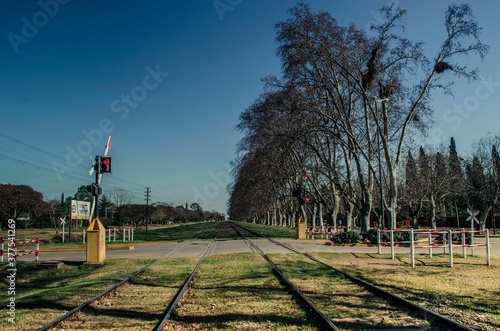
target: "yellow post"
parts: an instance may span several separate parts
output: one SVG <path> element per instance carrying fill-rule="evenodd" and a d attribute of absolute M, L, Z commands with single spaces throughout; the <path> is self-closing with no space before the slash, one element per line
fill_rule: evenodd
<path fill-rule="evenodd" d="M 105 259 L 105 228 L 101 223 L 98 218 L 94 218 L 87 230 L 86 251 L 86 264 L 102 264 Z"/>
<path fill-rule="evenodd" d="M 306 224 L 304 218 L 301 216 L 300 215 L 297 225 L 297 239 L 306 239 Z"/>

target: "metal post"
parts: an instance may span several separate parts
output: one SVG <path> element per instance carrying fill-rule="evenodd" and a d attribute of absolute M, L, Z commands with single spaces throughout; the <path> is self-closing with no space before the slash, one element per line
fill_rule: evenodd
<path fill-rule="evenodd" d="M 415 253 L 414 240 L 414 230 L 412 229 L 410 229 L 410 238 L 411 256 L 411 260 L 412 268 L 415 268 L 415 261 L 414 257 Z"/>
<path fill-rule="evenodd" d="M 391 255 L 391 259 L 395 259 L 394 246 L 394 230 L 391 229 L 390 232 L 390 239 Z"/>
<path fill-rule="evenodd" d="M 66 242 L 65 241 L 65 221 L 63 218 L 62 223 L 63 227 L 62 234 L 62 243 Z"/>
<path fill-rule="evenodd" d="M 377 229 L 377 242 L 378 250 L 378 254 L 381 254 L 381 238 L 380 229 Z"/>
<path fill-rule="evenodd" d="M 432 258 L 433 253 L 432 248 L 432 240 L 431 233 L 429 230 L 428 235 L 428 246 L 429 254 L 429 258 Z"/>
<path fill-rule="evenodd" d="M 462 231 L 462 246 L 463 258 L 466 258 L 467 255 L 466 250 L 466 234 L 463 228 Z"/>
<path fill-rule="evenodd" d="M 146 204 L 146 235 L 148 232 L 148 226 L 149 220 L 148 222 L 149 214 L 149 208 L 150 192 L 151 188 L 147 187 L 146 188 L 145 196 Z M 188 219 L 188 215 L 187 202 L 186 205 L 186 219 Z"/>
<path fill-rule="evenodd" d="M 100 177 L 101 170 L 100 167 L 100 163 L 101 161 L 100 156 L 96 156 L 96 160 L 97 168 L 95 173 L 96 173 L 95 181 L 96 187 L 97 192 L 95 192 L 95 199 L 94 214 L 94 218 L 98 218 L 99 217 L 98 206 L 99 202 L 98 201 L 99 197 Z"/>
<path fill-rule="evenodd" d="M 453 254 L 452 243 L 453 245 L 452 238 L 452 231 L 450 230 L 448 230 L 449 238 L 449 255 L 450 267 L 453 267 Z"/>
<path fill-rule="evenodd" d="M 489 231 L 487 228 L 485 233 L 486 237 L 486 247 L 487 261 L 487 265 L 489 266 L 491 265 L 490 256 L 490 246 L 489 235 Z"/>
<path fill-rule="evenodd" d="M 475 231 L 473 225 L 470 227 L 472 227 L 471 234 L 471 255 L 474 256 L 474 233 Z M 471 220 L 471 224 L 475 223 L 474 222 L 474 220 Z"/>
<path fill-rule="evenodd" d="M 443 236 L 443 253 L 446 254 L 447 252 L 447 236 L 445 231 L 443 229 L 443 232 L 441 232 Z"/>

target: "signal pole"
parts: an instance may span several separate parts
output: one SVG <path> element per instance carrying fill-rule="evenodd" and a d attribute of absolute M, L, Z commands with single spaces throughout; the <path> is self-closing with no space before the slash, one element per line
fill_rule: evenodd
<path fill-rule="evenodd" d="M 101 169 L 100 165 L 101 161 L 101 157 L 100 156 L 96 156 L 96 164 L 95 179 L 95 184 L 96 186 L 94 194 L 95 199 L 94 218 L 98 218 L 99 217 L 99 213 L 98 208 L 99 200 L 98 202 L 100 191 L 99 193 L 100 185 L 100 181 Z"/>

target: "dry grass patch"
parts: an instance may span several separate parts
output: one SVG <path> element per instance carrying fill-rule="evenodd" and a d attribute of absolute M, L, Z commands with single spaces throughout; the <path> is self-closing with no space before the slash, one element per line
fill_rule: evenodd
<path fill-rule="evenodd" d="M 417 256 L 418 263 L 415 269 L 411 268 L 409 256 L 405 255 L 398 255 L 397 259 L 393 260 L 387 255 L 314 253 L 313 255 L 330 265 L 376 284 L 385 289 L 422 305 L 428 308 L 479 330 L 500 330 L 500 292 L 498 283 L 500 272 L 500 259 L 492 257 L 492 266 L 486 266 L 484 256 L 468 256 L 465 260 L 457 255 L 455 259 L 454 267 L 450 268 L 447 263 L 448 259 L 447 255 L 435 255 L 433 259 L 429 259 L 426 255 Z"/>
<path fill-rule="evenodd" d="M 252 253 L 242 253 L 238 254 L 213 256 L 208 257 L 200 267 L 199 272 L 195 277 L 193 284 L 184 298 L 180 306 L 176 309 L 174 318 L 167 326 L 166 330 L 317 330 L 316 326 L 310 324 L 305 313 L 284 289 L 273 275 L 269 266 L 259 255 Z"/>

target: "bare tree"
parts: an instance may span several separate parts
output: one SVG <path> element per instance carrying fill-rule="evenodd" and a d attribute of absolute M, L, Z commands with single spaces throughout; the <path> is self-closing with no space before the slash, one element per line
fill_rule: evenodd
<path fill-rule="evenodd" d="M 122 188 L 116 187 L 114 189 L 109 192 L 109 195 L 111 200 L 114 204 L 114 205 L 118 207 L 131 204 L 131 203 L 133 199 L 133 194 L 129 192 Z"/>

